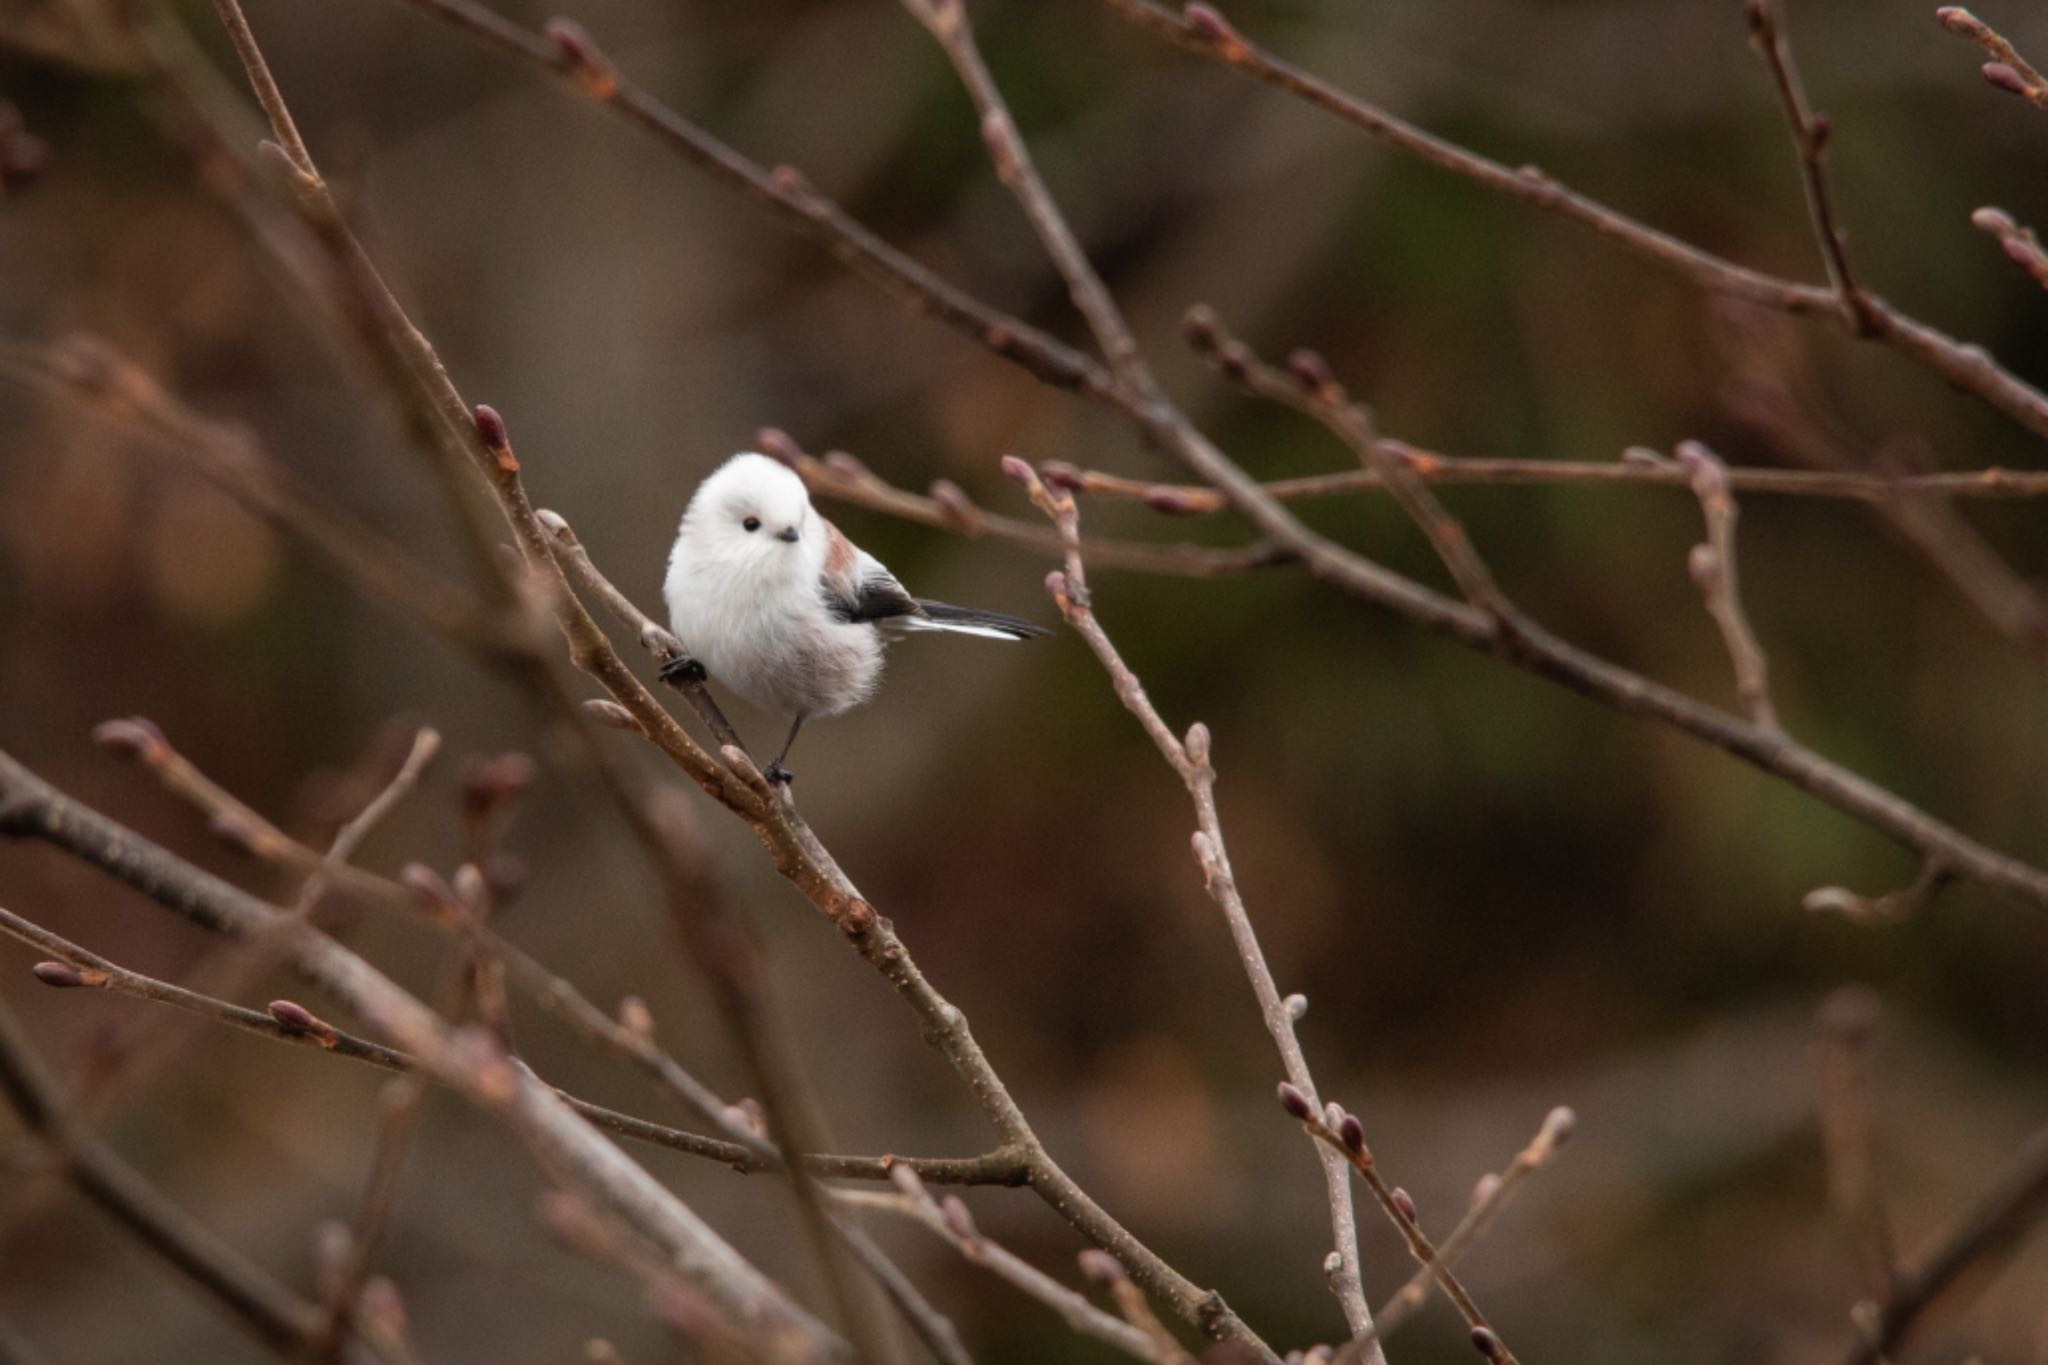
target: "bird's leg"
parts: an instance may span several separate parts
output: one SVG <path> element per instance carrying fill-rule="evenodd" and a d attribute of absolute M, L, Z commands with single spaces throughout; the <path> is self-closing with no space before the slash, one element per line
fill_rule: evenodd
<path fill-rule="evenodd" d="M 804 713 L 798 713 L 794 718 L 789 734 L 781 751 L 764 772 L 764 776 L 773 784 L 786 785 L 793 782 L 794 774 L 784 767 L 784 761 L 787 757 L 806 717 Z"/>
<path fill-rule="evenodd" d="M 681 686 L 705 682 L 708 675 L 703 665 L 695 659 L 685 654 L 672 659 L 661 667 L 658 675 L 662 681 L 674 686 Z"/>

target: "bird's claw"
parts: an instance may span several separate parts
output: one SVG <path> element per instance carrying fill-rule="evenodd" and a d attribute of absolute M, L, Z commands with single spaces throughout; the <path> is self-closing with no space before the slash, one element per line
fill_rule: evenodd
<path fill-rule="evenodd" d="M 658 675 L 663 682 L 673 685 L 695 684 L 704 682 L 708 675 L 703 665 L 694 658 L 684 655 L 671 660 L 660 668 Z"/>
<path fill-rule="evenodd" d="M 784 765 L 778 760 L 770 763 L 763 774 L 766 779 L 771 785 L 780 786 L 790 786 L 794 783 L 795 774 L 783 766 Z"/>

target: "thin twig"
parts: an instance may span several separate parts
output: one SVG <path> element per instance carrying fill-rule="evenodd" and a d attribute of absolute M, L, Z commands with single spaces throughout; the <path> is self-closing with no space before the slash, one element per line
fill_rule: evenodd
<path fill-rule="evenodd" d="M 1179 739 L 1151 702 L 1140 680 L 1125 663 L 1094 613 L 1084 565 L 1077 504 L 1070 493 L 1050 488 L 1025 462 L 1012 456 L 1004 461 L 1005 472 L 1025 486 L 1034 502 L 1054 524 L 1064 546 L 1064 569 L 1047 576 L 1047 588 L 1066 621 L 1082 636 L 1111 680 L 1112 688 L 1183 783 L 1195 808 L 1197 828 L 1191 845 L 1208 894 L 1219 908 L 1289 1081 L 1313 1098 L 1314 1082 L 1295 1029 L 1298 997 L 1282 997 L 1234 878 L 1214 797 L 1216 772 L 1210 758 L 1210 730 L 1198 721 Z M 1362 1286 L 1355 1212 L 1344 1158 L 1320 1144 L 1315 1148 L 1325 1181 L 1335 1263 L 1328 1276 L 1354 1337 L 1369 1331 L 1372 1321 Z"/>
<path fill-rule="evenodd" d="M 330 1025 L 309 1030 L 296 1020 L 288 1024 L 276 1014 L 250 1009 L 127 969 L 10 911 L 0 907 L 0 931 L 59 960 L 37 964 L 36 975 L 49 987 L 101 989 L 169 1006 L 271 1040 L 314 1049 L 395 1072 L 417 1072 L 416 1063 L 404 1053 Z M 1015 1186 L 1026 1182 L 1029 1172 L 1007 1151 L 966 1158 L 930 1158 L 812 1154 L 805 1159 L 820 1178 L 886 1180 L 896 1166 L 910 1166 L 931 1184 L 981 1184 Z M 776 1169 L 780 1159 L 764 1160 L 753 1147 L 684 1131 L 615 1110 L 558 1090 L 564 1101 L 595 1126 L 647 1144 L 714 1161 L 744 1175 Z"/>
<path fill-rule="evenodd" d="M 1876 1159 L 1875 1108 L 1870 1072 L 1871 1040 L 1879 1018 L 1876 995 L 1866 987 L 1850 986 L 1831 992 L 1818 1013 L 1816 1050 L 1822 1147 L 1826 1163 L 1829 1200 L 1849 1242 L 1867 1297 L 1880 1302 L 1893 1294 L 1896 1254 Z"/>
<path fill-rule="evenodd" d="M 2021 57 L 2011 43 L 1967 9 L 1959 6 L 1947 6 L 1937 10 L 1937 18 L 1949 30 L 1977 42 L 1994 59 L 1981 68 L 1985 78 L 1995 87 L 2020 96 L 2038 108 L 2048 109 L 2048 79 Z"/>
<path fill-rule="evenodd" d="M 1730 490 L 1725 464 L 1701 442 L 1687 440 L 1674 448 L 1673 459 L 1688 474 L 1704 518 L 1708 539 L 1694 546 L 1687 559 L 1688 572 L 1703 596 L 1708 611 L 1721 634 L 1733 667 L 1738 695 L 1751 720 L 1763 730 L 1781 730 L 1769 692 L 1767 660 L 1745 612 L 1739 588 L 1735 536 L 1738 507 Z"/>
<path fill-rule="evenodd" d="M 812 493 L 919 524 L 953 531 L 969 539 L 987 538 L 1055 557 L 1061 552 L 1057 536 L 1041 525 L 982 509 L 956 485 L 942 480 L 934 483 L 929 496 L 894 487 L 846 453 L 835 451 L 820 457 L 804 452 L 788 434 L 770 427 L 757 434 L 762 450 L 794 468 Z M 1260 540 L 1232 549 L 1091 537 L 1084 543 L 1091 563 L 1107 568 L 1196 579 L 1224 578 L 1294 561 L 1295 556 Z"/>
<path fill-rule="evenodd" d="M 1502 1172 L 1483 1177 L 1463 1218 L 1438 1248 L 1433 1259 L 1424 1262 L 1408 1282 L 1375 1311 L 1371 1339 L 1383 1340 L 1425 1303 L 1430 1289 L 1474 1244 L 1523 1179 L 1547 1163 L 1570 1134 L 1576 1121 L 1571 1110 L 1560 1107 L 1549 1112 L 1536 1134 Z M 1364 1337 L 1343 1347 L 1333 1365 L 1352 1365 L 1363 1360 Z"/>
<path fill-rule="evenodd" d="M 1340 1154 L 1371 1192 L 1383 1212 L 1401 1234 L 1413 1259 L 1424 1268 L 1434 1267 L 1433 1281 L 1464 1317 L 1472 1334 L 1473 1344 L 1492 1365 L 1516 1365 L 1516 1357 L 1507 1349 L 1459 1278 L 1444 1264 L 1438 1249 L 1421 1227 L 1412 1201 L 1386 1181 L 1365 1141 L 1363 1128 L 1357 1118 L 1332 1101 L 1317 1107 L 1306 1093 L 1285 1080 L 1277 1086 L 1281 1107 L 1323 1146 Z M 1377 1349 L 1376 1338 L 1369 1346 Z"/>
<path fill-rule="evenodd" d="M 145 838 L 64 797 L 4 753 L 0 753 L 0 836 L 40 839 L 102 869 L 202 927 L 240 940 L 260 936 L 277 924 L 292 966 L 306 978 L 343 1001 L 390 1044 L 409 1052 L 419 1066 L 513 1128 L 555 1178 L 599 1201 L 661 1247 L 692 1282 L 749 1332 L 786 1341 L 793 1357 L 821 1361 L 847 1359 L 846 1347 L 731 1248 L 694 1212 L 596 1132 L 537 1077 L 505 1056 L 486 1033 L 453 1029 L 361 958 L 311 926 L 178 859 Z"/>
<path fill-rule="evenodd" d="M 59 1152 L 68 1178 L 92 1201 L 227 1310 L 244 1328 L 279 1355 L 293 1356 L 313 1341 L 320 1326 L 320 1312 L 172 1205 L 138 1173 L 72 1118 L 62 1091 L 45 1070 L 11 1012 L 0 1003 L 0 1091 L 28 1128 Z"/>
<path fill-rule="evenodd" d="M 1285 372 L 1259 358 L 1249 347 L 1228 332 L 1213 310 L 1200 305 L 1185 314 L 1183 333 L 1204 360 L 1251 393 L 1282 404 L 1313 418 L 1349 447 L 1427 539 L 1469 603 L 1495 618 L 1506 630 L 1518 629 L 1524 618 L 1495 581 L 1464 530 L 1406 460 L 1383 445 L 1368 409 L 1352 400 L 1321 355 L 1305 348 L 1292 351 Z"/>
<path fill-rule="evenodd" d="M 975 1365 L 952 1322 L 939 1312 L 903 1271 L 849 1218 L 842 1214 L 834 1218 L 834 1229 L 940 1365 Z"/>
<path fill-rule="evenodd" d="M 1841 225 L 1825 163 L 1832 126 L 1826 115 L 1811 110 L 1791 51 L 1780 0 L 1745 0 L 1744 13 L 1754 45 L 1769 69 L 1800 160 L 1804 193 L 1827 273 L 1844 309 L 1852 316 L 1859 336 L 1878 335 L 1883 325 L 1854 276 L 1848 257 L 1845 232 Z"/>
<path fill-rule="evenodd" d="M 1634 486 L 1685 490 L 1690 484 L 1684 471 L 1654 453 L 1632 448 L 1616 461 L 1552 460 L 1449 456 L 1382 435 L 1377 446 L 1425 484 L 1459 486 Z M 2048 471 L 1989 468 L 1975 471 L 1892 475 L 1841 470 L 1810 471 L 1728 466 L 1730 489 L 1737 494 L 1841 499 L 1874 502 L 1912 493 L 1979 499 L 2022 499 L 2048 496 Z M 1051 483 L 1096 497 L 1142 502 L 1167 515 L 1210 515 L 1230 509 L 1228 498 L 1211 486 L 1134 478 L 1075 466 L 1062 461 L 1045 461 L 1039 467 Z M 1280 502 L 1347 496 L 1384 489 L 1386 483 L 1375 469 L 1363 468 L 1263 482 L 1264 493 Z M 1097 561 L 1096 540 L 1086 544 L 1091 562 Z M 946 525 L 936 518 L 924 524 Z"/>
<path fill-rule="evenodd" d="M 1177 46 L 1300 99 L 1409 156 L 1505 196 L 1577 222 L 1704 289 L 1753 302 L 1790 315 L 1823 318 L 1852 335 L 1867 336 L 1904 355 L 1966 392 L 1974 393 L 2038 435 L 2048 437 L 2048 396 L 2001 366 L 1981 349 L 1952 338 L 1866 293 L 1862 313 L 1844 303 L 1835 290 L 1796 283 L 1725 260 L 1574 191 L 1534 166 L 1510 167 L 1431 134 L 1291 64 L 1245 37 L 1209 3 L 1194 3 L 1177 12 L 1150 0 L 1103 0 L 1116 13 Z"/>
<path fill-rule="evenodd" d="M 1877 1365 L 1891 1357 L 1921 1320 L 1975 1267 L 1994 1259 L 2016 1246 L 2048 1213 L 2048 1128 L 2031 1135 L 1995 1183 L 1961 1216 L 1948 1236 L 1913 1264 L 1898 1269 L 1892 1295 L 1881 1305 L 1859 1306 L 1857 1340 L 1845 1357 L 1845 1365 Z"/>
<path fill-rule="evenodd" d="M 1070 250 L 1072 234 L 1020 147 L 1013 119 L 988 116 L 1002 107 L 992 84 L 974 79 L 973 39 L 962 14 L 935 28 L 984 112 L 982 128 L 1001 173 L 1077 298 L 1089 299 L 1090 320 L 1107 354 L 1121 356 L 1117 375 L 1142 401 L 1135 411 L 1148 437 L 1221 493 L 1251 524 L 1323 582 L 1629 713 L 1651 717 L 1737 755 L 1870 824 L 1950 871 L 2048 909 L 2048 872 L 1987 848 L 1870 782 L 1791 741 L 1782 733 L 1709 706 L 1594 656 L 1526 621 L 1506 630 L 1499 618 L 1447 597 L 1369 560 L 1304 525 L 1199 431 L 1164 394 L 1141 357 L 1116 349 L 1129 329 L 1093 315 L 1114 306 L 1085 256 Z M 1226 26 L 1187 33 L 1199 45 L 1241 55 L 1250 48 Z M 1117 9 L 1161 16 L 1146 0 L 1109 0 Z M 2048 435 L 2048 398 L 2034 395 L 2041 405 L 2042 431 Z M 1182 34 L 1182 19 L 1164 15 L 1167 28 Z M 1216 15 L 1202 5 L 1203 24 Z"/>
<path fill-rule="evenodd" d="M 920 1018 L 926 1039 L 940 1050 L 975 1098 L 1000 1140 L 996 1155 L 1017 1163 L 1035 1194 L 1094 1244 L 1117 1258 L 1138 1283 L 1213 1338 L 1240 1341 L 1264 1362 L 1278 1359 L 1215 1291 L 1201 1288 L 1174 1269 L 1112 1216 L 1054 1160 L 974 1037 L 965 1015 L 930 984 L 891 925 L 859 892 L 789 805 L 777 804 L 772 818 L 754 826 L 774 856 L 777 870 L 791 880 L 885 978 Z M 608 601 L 616 591 L 608 586 L 599 596 Z M 636 610 L 627 616 L 628 624 L 645 616 Z M 731 749 L 728 760 L 745 756 Z M 594 564 L 588 572 L 602 579 Z M 644 645 L 649 632 L 638 631 Z"/>
<path fill-rule="evenodd" d="M 918 1179 L 907 1171 L 896 1179 L 897 1192 L 837 1191 L 835 1201 L 846 1209 L 885 1212 L 913 1220 L 953 1246 L 966 1260 L 985 1269 L 1052 1310 L 1077 1334 L 1101 1341 L 1139 1359 L 1166 1365 L 1183 1365 L 1185 1352 L 1163 1357 L 1155 1340 L 1126 1322 L 1103 1312 L 1079 1293 L 1064 1286 L 979 1231 L 965 1205 L 955 1196 L 948 1196 L 943 1205 L 926 1192 Z"/>
<path fill-rule="evenodd" d="M 75 334 L 46 349 L 0 342 L 0 374 L 38 389 L 135 434 L 147 445 L 182 459 L 195 473 L 270 524 L 296 538 L 345 581 L 371 599 L 400 609 L 432 630 L 469 647 L 492 651 L 502 645 L 468 594 L 419 563 L 401 547 L 315 494 L 266 454 L 250 432 L 209 419 L 178 400 L 142 368 L 101 340 Z"/>
<path fill-rule="evenodd" d="M 2009 259 L 2021 267 L 2041 288 L 2048 289 L 2048 253 L 2032 229 L 2017 222 L 2011 215 L 2000 209 L 1986 206 L 1973 212 L 1970 220 L 1974 226 L 1994 236 Z"/>
<path fill-rule="evenodd" d="M 521 27 L 472 0 L 401 0 L 498 53 L 514 58 L 552 78 L 555 84 L 612 115 L 716 179 L 767 206 L 799 230 L 814 238 L 839 261 L 920 313 L 959 331 L 1048 384 L 1098 397 L 1114 395 L 1117 384 L 1098 363 L 1041 330 L 989 306 L 887 244 L 814 189 L 800 171 L 788 166 L 767 167 L 750 159 L 640 88 L 615 65 L 582 27 L 568 20 L 554 20 L 545 36 Z"/>

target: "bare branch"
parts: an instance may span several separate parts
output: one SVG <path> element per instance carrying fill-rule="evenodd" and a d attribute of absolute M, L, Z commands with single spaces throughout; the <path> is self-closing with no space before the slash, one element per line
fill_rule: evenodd
<path fill-rule="evenodd" d="M 1522 616 L 1501 590 L 1465 532 L 1406 459 L 1384 446 L 1368 409 L 1352 400 L 1320 354 L 1301 348 L 1291 354 L 1286 372 L 1265 362 L 1226 330 L 1214 311 L 1201 305 L 1186 313 L 1184 335 L 1208 363 L 1250 392 L 1301 412 L 1321 423 L 1351 450 L 1426 537 L 1469 603 L 1510 629 L 1519 628 Z"/>
<path fill-rule="evenodd" d="M 1325 1148 L 1335 1151 L 1356 1172 L 1402 1237 L 1416 1263 L 1432 1272 L 1432 1281 L 1458 1309 L 1470 1328 L 1474 1345 L 1492 1365 L 1515 1365 L 1516 1357 L 1505 1347 L 1467 1290 L 1443 1260 L 1437 1247 L 1422 1230 L 1412 1200 L 1387 1182 L 1366 1144 L 1362 1123 L 1333 1101 L 1317 1106 L 1302 1089 L 1285 1080 L 1277 1088 L 1282 1108 Z M 1377 1350 L 1377 1335 L 1360 1349 Z M 1552 1115 L 1569 1115 L 1569 1110 L 1557 1110 Z"/>
<path fill-rule="evenodd" d="M 1733 666 L 1738 695 L 1751 719 L 1761 730 L 1781 730 L 1769 692 L 1766 658 L 1745 613 L 1739 589 L 1735 537 L 1738 509 L 1729 487 L 1726 465 L 1701 442 L 1682 442 L 1674 451 L 1675 462 L 1687 472 L 1706 521 L 1707 539 L 1694 547 L 1688 558 L 1688 573 L 1705 598 L 1706 606 L 1722 636 Z"/>
<path fill-rule="evenodd" d="M 1882 333 L 1883 323 L 1854 277 L 1848 258 L 1845 233 L 1840 222 L 1824 162 L 1832 127 L 1826 115 L 1811 111 L 1790 47 L 1780 0 L 1745 0 L 1744 13 L 1754 45 L 1769 69 L 1800 159 L 1805 197 L 1828 276 L 1858 335 L 1871 337 Z"/>
<path fill-rule="evenodd" d="M 1157 1342 L 1126 1322 L 1103 1312 L 1080 1294 L 1064 1286 L 979 1232 L 962 1201 L 949 1195 L 943 1206 L 932 1198 L 913 1174 L 906 1172 L 895 1180 L 898 1192 L 839 1191 L 835 1199 L 845 1208 L 886 1212 L 911 1219 L 954 1247 L 964 1258 L 998 1276 L 1020 1292 L 1050 1308 L 1076 1333 L 1100 1341 L 1139 1359 L 1177 1365 L 1189 1358 L 1182 1352 L 1162 1356 Z"/>
<path fill-rule="evenodd" d="M 1636 486 L 1684 490 L 1690 485 L 1686 473 L 1665 458 L 1637 458 L 1641 448 L 1632 448 L 1615 461 L 1551 460 L 1449 456 L 1382 435 L 1377 446 L 1425 484 L 1460 486 Z M 1994 467 L 1976 471 L 1893 475 L 1842 470 L 1809 471 L 1728 466 L 1730 489 L 1737 494 L 1847 499 L 1876 502 L 1910 493 L 1981 499 L 2017 499 L 2048 496 L 2048 472 Z M 1092 496 L 1141 502 L 1167 515 L 1210 515 L 1229 509 L 1229 501 L 1213 487 L 1133 478 L 1097 470 L 1084 470 L 1062 461 L 1042 461 L 1039 467 L 1050 483 Z M 1281 503 L 1383 490 L 1386 483 L 1375 469 L 1363 468 L 1263 482 L 1264 493 Z M 947 523 L 904 512 L 904 518 L 939 526 Z M 1099 562 L 1096 540 L 1085 544 L 1090 562 Z"/>
<path fill-rule="evenodd" d="M 1425 1261 L 1412 1278 L 1376 1311 L 1372 1339 L 1382 1340 L 1423 1305 L 1430 1290 L 1480 1237 L 1512 1192 L 1526 1177 L 1547 1163 L 1570 1134 L 1576 1121 L 1570 1109 L 1560 1107 L 1549 1112 L 1537 1133 L 1501 1173 L 1482 1177 L 1466 1213 L 1430 1260 Z M 1365 1358 L 1359 1353 L 1365 1342 L 1362 1337 L 1339 1352 L 1339 1361 L 1347 1365 Z"/>
<path fill-rule="evenodd" d="M 1830 993 L 1818 1014 L 1816 1051 L 1822 1147 L 1826 1162 L 1830 1202 L 1849 1242 L 1867 1295 L 1880 1302 L 1892 1293 L 1896 1255 L 1876 1160 L 1875 1110 L 1870 1073 L 1871 1040 L 1878 1021 L 1878 1000 L 1867 987 L 1847 986 Z"/>
<path fill-rule="evenodd" d="M 68 1115 L 68 1103 L 54 1079 L 47 1074 L 11 1012 L 0 1003 L 0 1089 L 28 1129 L 50 1144 L 62 1159 L 66 1175 L 83 1194 L 216 1301 L 261 1342 L 279 1355 L 293 1356 L 314 1340 L 320 1328 L 319 1312 L 168 1202 L 152 1185 Z"/>
<path fill-rule="evenodd" d="M 1571 190 L 1535 166 L 1512 168 L 1421 130 L 1287 62 L 1244 37 L 1208 3 L 1191 4 L 1179 14 L 1150 0 L 1103 0 L 1117 14 L 1185 49 L 1307 102 L 1409 156 L 1505 196 L 1577 222 L 1704 289 L 1797 316 L 1824 318 L 1851 335 L 1867 336 L 1907 356 L 1950 383 L 1989 402 L 2034 433 L 2048 438 L 2048 396 L 1991 359 L 1981 348 L 1962 343 L 1866 294 L 1863 312 L 1845 304 L 1835 291 L 1785 280 L 1727 261 Z"/>
<path fill-rule="evenodd" d="M 1881 1305 L 1859 1305 L 1858 1340 L 1845 1356 L 1845 1365 L 1881 1365 L 1918 1324 L 1970 1270 L 2011 1250 L 2048 1214 L 2048 1128 L 2031 1136 L 1998 1180 L 1959 1219 L 1949 1235 L 1916 1262 L 1898 1270 L 1892 1295 Z"/>
<path fill-rule="evenodd" d="M 2048 255 L 2033 230 L 2018 223 L 2011 215 L 2000 209 L 1986 206 L 1973 212 L 1970 220 L 1973 225 L 1997 238 L 2005 254 L 2043 288 L 2048 290 Z"/>
<path fill-rule="evenodd" d="M 2048 109 L 2048 79 L 2028 63 L 2005 38 L 1967 9 L 1959 6 L 1945 6 L 1937 11 L 1937 19 L 1949 30 L 1976 42 L 1994 59 L 1981 68 L 1985 78 L 1995 87 L 2020 96 L 2038 108 Z"/>
<path fill-rule="evenodd" d="M 243 940 L 276 927 L 295 970 L 346 1003 L 389 1043 L 411 1054 L 416 1064 L 513 1128 L 553 1176 L 601 1203 L 660 1246 L 676 1267 L 749 1334 L 786 1341 L 792 1356 L 812 1360 L 843 1360 L 846 1347 L 727 1245 L 696 1215 L 595 1131 L 533 1074 L 504 1055 L 486 1034 L 452 1028 L 353 953 L 301 921 L 176 858 L 133 832 L 63 797 L 4 753 L 0 753 L 0 835 L 41 839 L 115 876 L 204 928 Z"/>
<path fill-rule="evenodd" d="M 1297 1035 L 1295 997 L 1282 998 L 1234 878 L 1214 797 L 1216 772 L 1210 758 L 1210 730 L 1198 721 L 1181 740 L 1162 718 L 1093 613 L 1079 533 L 1079 511 L 1072 494 L 1050 488 L 1023 460 L 1007 457 L 1004 470 L 1026 487 L 1034 503 L 1054 522 L 1065 548 L 1064 571 L 1048 575 L 1047 586 L 1064 619 L 1083 637 L 1109 677 L 1114 691 L 1180 778 L 1195 808 L 1197 827 L 1192 847 L 1208 893 L 1221 912 L 1259 1007 L 1263 1021 L 1280 1054 L 1287 1079 L 1312 1100 L 1317 1092 Z M 1336 1262 L 1329 1278 L 1354 1337 L 1370 1330 L 1372 1321 L 1362 1286 L 1356 1220 L 1343 1156 L 1320 1145 L 1315 1149 L 1324 1174 Z"/>

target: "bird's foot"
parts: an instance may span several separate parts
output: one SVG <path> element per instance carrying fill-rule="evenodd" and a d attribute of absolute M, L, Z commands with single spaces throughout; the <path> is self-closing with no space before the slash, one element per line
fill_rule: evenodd
<path fill-rule="evenodd" d="M 763 775 L 771 785 L 788 787 L 794 783 L 795 774 L 783 766 L 779 759 L 770 763 Z"/>
<path fill-rule="evenodd" d="M 708 676 L 704 666 L 694 658 L 684 655 L 671 660 L 662 666 L 658 675 L 663 682 L 677 686 L 703 683 Z"/>

